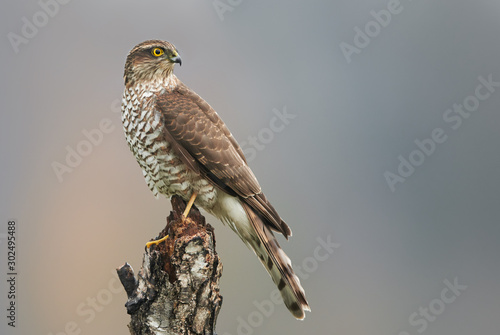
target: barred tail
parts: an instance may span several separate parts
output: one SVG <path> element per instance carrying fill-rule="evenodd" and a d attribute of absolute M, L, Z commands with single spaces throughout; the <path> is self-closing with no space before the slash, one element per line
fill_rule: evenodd
<path fill-rule="evenodd" d="M 304 290 L 301 285 L 299 279 L 295 274 L 292 268 L 291 261 L 281 248 L 273 233 L 263 220 L 250 206 L 243 202 L 241 202 L 249 220 L 254 232 L 252 238 L 245 242 L 253 249 L 279 289 L 285 304 L 294 317 L 298 319 L 304 319 L 305 315 L 304 311 L 311 311 L 306 299 Z"/>

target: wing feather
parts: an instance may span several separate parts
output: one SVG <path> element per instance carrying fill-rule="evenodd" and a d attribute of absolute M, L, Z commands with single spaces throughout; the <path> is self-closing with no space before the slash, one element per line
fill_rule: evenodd
<path fill-rule="evenodd" d="M 259 183 L 247 164 L 241 149 L 223 122 L 217 114 L 203 99 L 183 85 L 179 85 L 178 89 L 170 93 L 161 94 L 158 98 L 157 105 L 163 115 L 166 132 L 167 140 L 174 141 L 173 147 L 182 152 L 180 156 L 189 167 L 193 169 L 193 161 L 198 163 L 200 171 L 205 170 L 217 178 L 219 183 L 230 188 L 241 197 L 248 197 L 262 192 Z"/>
<path fill-rule="evenodd" d="M 236 195 L 263 216 L 270 228 L 281 233 L 288 238 L 291 234 L 290 229 L 261 192 L 261 188 L 256 178 L 247 163 L 242 150 L 224 123 L 213 108 L 198 95 L 180 82 L 176 89 L 171 92 L 164 92 L 157 97 L 157 108 L 162 112 L 165 129 L 165 136 L 183 162 L 192 170 L 203 175 L 215 185 L 232 195 Z"/>

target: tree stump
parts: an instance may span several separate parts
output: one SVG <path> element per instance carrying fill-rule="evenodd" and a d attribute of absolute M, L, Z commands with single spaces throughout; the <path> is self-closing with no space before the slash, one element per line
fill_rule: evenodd
<path fill-rule="evenodd" d="M 131 315 L 131 321 L 128 327 L 132 335 L 161 334 L 176 335 L 215 334 L 215 329 L 217 317 L 222 304 L 222 297 L 219 292 L 219 282 L 222 271 L 222 264 L 215 250 L 215 240 L 213 227 L 207 224 L 197 208 L 193 206 L 187 218 L 183 220 L 182 215 L 186 205 L 184 201 L 178 196 L 173 196 L 171 200 L 173 210 L 167 219 L 167 226 L 159 233 L 158 239 L 168 234 L 169 238 L 164 242 L 145 250 L 142 266 L 136 279 L 133 268 L 127 263 L 116 270 L 127 293 L 128 299 L 125 305 L 127 313 Z"/>

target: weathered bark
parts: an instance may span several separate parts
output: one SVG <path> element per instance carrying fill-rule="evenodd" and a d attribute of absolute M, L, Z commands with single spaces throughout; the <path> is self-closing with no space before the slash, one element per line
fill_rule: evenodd
<path fill-rule="evenodd" d="M 215 240 L 213 228 L 205 223 L 205 219 L 194 205 L 185 221 L 181 218 L 186 204 L 180 197 L 175 196 L 171 199 L 173 210 L 167 219 L 167 226 L 160 233 L 158 238 L 169 235 L 166 241 L 145 251 L 142 266 L 136 279 L 132 267 L 127 263 L 117 270 L 120 279 L 128 295 L 128 300 L 125 305 L 131 317 L 129 328 L 132 335 L 161 334 L 177 335 L 206 334 L 215 334 L 216 321 L 222 302 L 222 297 L 219 293 L 219 282 L 222 271 L 222 264 L 215 250 Z"/>

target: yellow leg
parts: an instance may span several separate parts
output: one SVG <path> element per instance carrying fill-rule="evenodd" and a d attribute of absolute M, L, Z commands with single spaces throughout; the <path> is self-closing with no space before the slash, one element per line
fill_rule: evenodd
<path fill-rule="evenodd" d="M 157 240 L 151 241 L 147 243 L 146 244 L 146 248 L 150 248 L 153 245 L 157 245 L 162 242 L 168 239 L 169 235 L 167 235 L 162 238 Z"/>
<path fill-rule="evenodd" d="M 185 218 L 187 217 L 192 206 L 197 196 L 198 192 L 194 191 L 193 192 L 189 201 L 183 214 L 184 219 Z"/>

